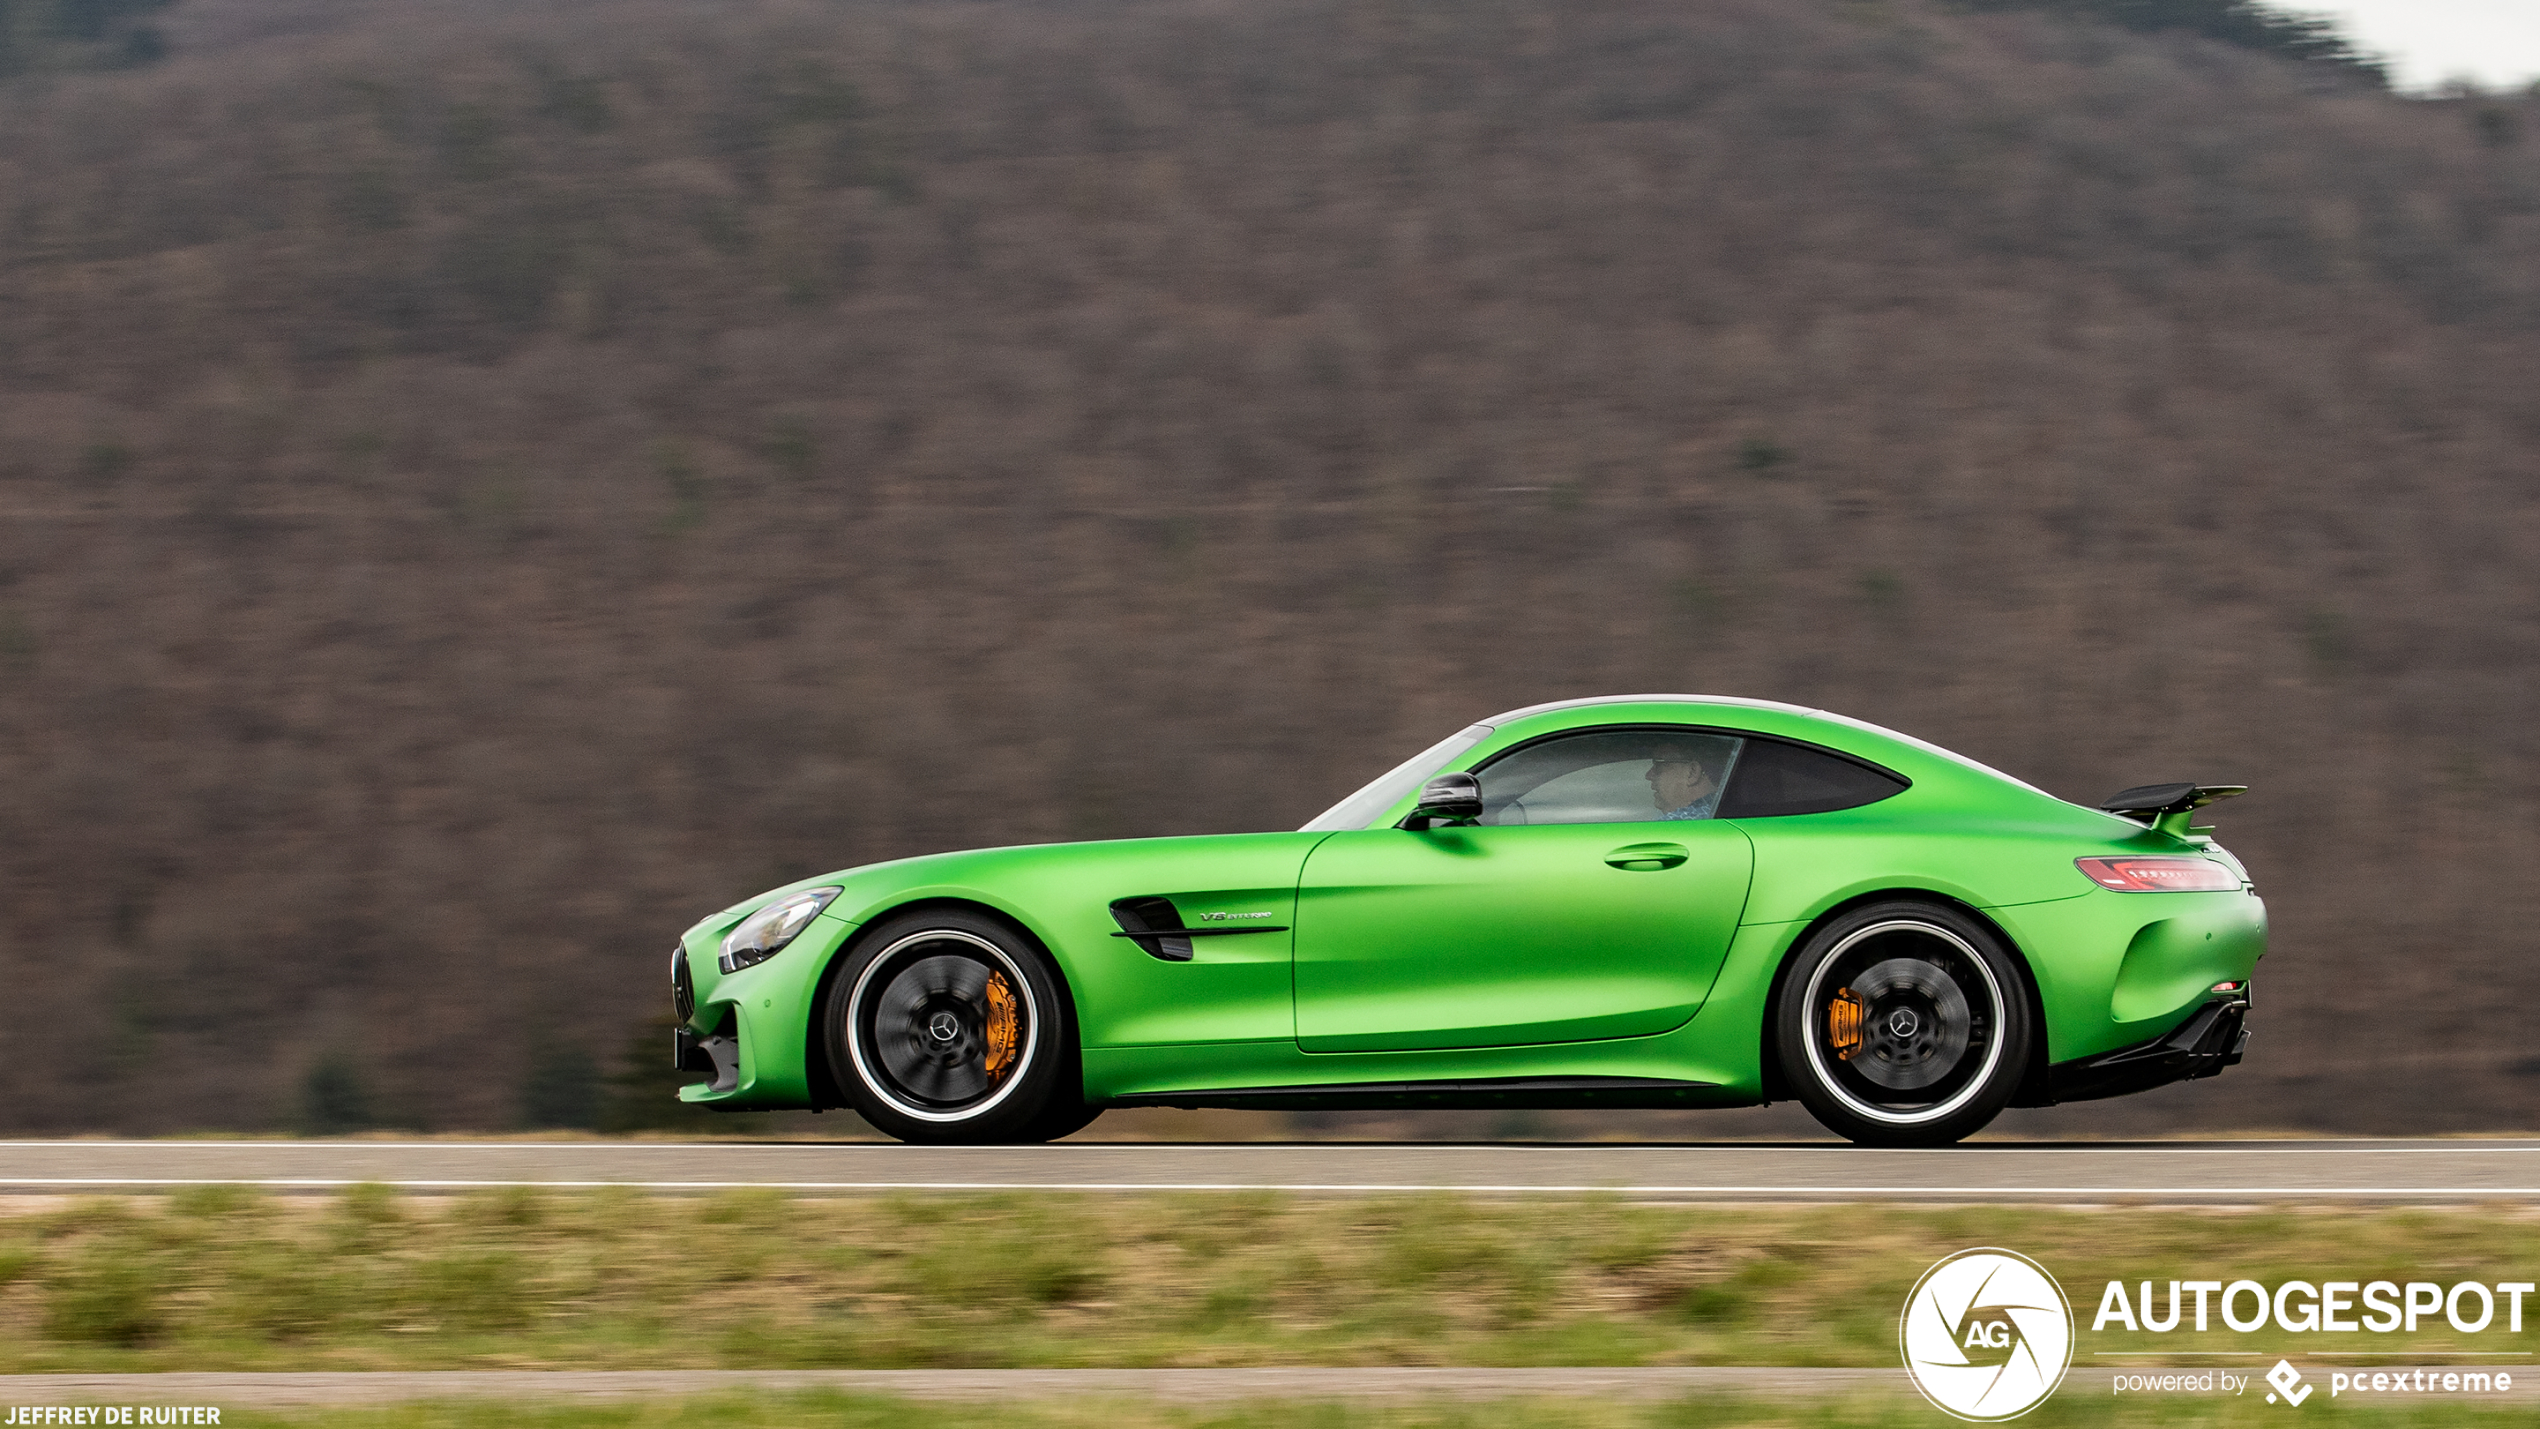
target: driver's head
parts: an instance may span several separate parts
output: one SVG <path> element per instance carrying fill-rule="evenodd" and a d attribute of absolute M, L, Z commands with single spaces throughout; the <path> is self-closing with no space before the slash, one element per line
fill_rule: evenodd
<path fill-rule="evenodd" d="M 1645 777 L 1651 786 L 1654 802 L 1660 811 L 1669 812 L 1686 807 L 1711 793 L 1715 786 L 1712 775 L 1699 759 L 1669 755 L 1654 759 Z"/>

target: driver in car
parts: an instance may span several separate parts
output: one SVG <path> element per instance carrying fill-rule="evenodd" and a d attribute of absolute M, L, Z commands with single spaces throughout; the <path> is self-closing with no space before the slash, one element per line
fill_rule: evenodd
<path fill-rule="evenodd" d="M 1713 817 L 1720 789 L 1710 770 L 1700 760 L 1691 758 L 1661 757 L 1652 761 L 1646 775 L 1661 821 L 1703 820 Z"/>

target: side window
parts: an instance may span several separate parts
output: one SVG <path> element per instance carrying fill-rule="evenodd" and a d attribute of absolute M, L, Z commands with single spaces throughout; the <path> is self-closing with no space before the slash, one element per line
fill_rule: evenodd
<path fill-rule="evenodd" d="M 1596 730 L 1558 737 L 1510 751 L 1477 771 L 1484 795 L 1483 825 L 1614 823 L 1711 818 L 1731 777 L 1742 741 L 1736 737 L 1688 730 L 1633 728 Z"/>
<path fill-rule="evenodd" d="M 1747 818 L 1828 812 L 1866 805 L 1890 797 L 1910 786 L 1906 780 L 1884 770 L 1812 747 L 1759 738 L 1748 741 L 1717 814 L 1724 818 Z"/>

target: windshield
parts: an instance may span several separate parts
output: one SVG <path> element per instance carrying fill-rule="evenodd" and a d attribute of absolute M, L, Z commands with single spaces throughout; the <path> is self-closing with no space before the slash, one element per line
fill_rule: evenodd
<path fill-rule="evenodd" d="M 1423 783 L 1429 775 L 1488 736 L 1492 726 L 1476 724 L 1457 733 L 1405 761 L 1302 826 L 1300 831 L 1323 832 L 1361 829 Z"/>

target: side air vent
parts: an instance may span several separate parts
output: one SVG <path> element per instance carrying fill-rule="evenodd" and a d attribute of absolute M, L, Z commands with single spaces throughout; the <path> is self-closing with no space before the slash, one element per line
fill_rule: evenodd
<path fill-rule="evenodd" d="M 1146 936 L 1152 929 L 1181 930 L 1183 918 L 1168 898 L 1149 896 L 1115 900 L 1110 906 L 1111 914 L 1125 934 L 1150 956 L 1169 961 L 1190 961 L 1193 955 L 1192 941 L 1187 934 Z"/>

